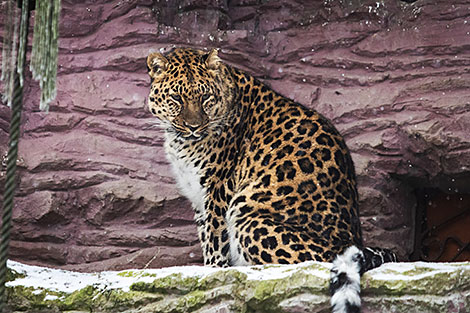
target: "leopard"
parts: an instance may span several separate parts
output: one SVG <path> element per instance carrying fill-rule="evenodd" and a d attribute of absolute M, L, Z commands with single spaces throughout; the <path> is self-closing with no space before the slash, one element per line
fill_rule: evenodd
<path fill-rule="evenodd" d="M 363 273 L 384 263 L 398 261 L 391 249 L 364 247 L 359 215 L 357 182 L 353 161 L 344 139 L 331 121 L 318 112 L 280 94 L 255 77 L 223 61 L 216 48 L 208 50 L 180 47 L 164 53 L 154 52 L 147 56 L 147 68 L 151 81 L 147 107 L 163 130 L 165 152 L 171 166 L 180 192 L 191 201 L 205 265 L 217 267 L 244 266 L 263 264 L 292 264 L 308 261 L 333 262 L 330 277 L 331 305 L 333 312 L 360 312 L 360 277 Z"/>

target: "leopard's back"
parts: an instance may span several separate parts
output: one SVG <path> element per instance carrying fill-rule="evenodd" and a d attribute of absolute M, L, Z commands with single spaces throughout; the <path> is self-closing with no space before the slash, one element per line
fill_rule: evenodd
<path fill-rule="evenodd" d="M 243 148 L 237 175 L 240 179 L 237 183 L 243 187 L 234 194 L 234 199 L 229 206 L 234 213 L 230 224 L 240 225 L 237 229 L 239 233 L 232 231 L 233 241 L 241 243 L 238 248 L 247 255 L 243 258 L 249 263 L 295 263 L 307 260 L 331 261 L 333 257 L 352 244 L 362 246 L 362 239 L 358 214 L 358 203 L 354 167 L 347 147 L 339 133 L 327 119 L 318 113 L 278 94 L 265 85 L 242 72 L 234 70 L 238 88 L 251 94 L 250 105 L 251 111 L 247 122 Z"/>

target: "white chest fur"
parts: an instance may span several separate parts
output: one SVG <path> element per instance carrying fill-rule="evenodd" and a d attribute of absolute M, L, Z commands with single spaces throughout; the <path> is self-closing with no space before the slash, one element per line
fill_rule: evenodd
<path fill-rule="evenodd" d="M 197 216 L 204 215 L 204 203 L 206 195 L 206 190 L 200 185 L 200 168 L 197 168 L 181 155 L 183 152 L 175 150 L 170 143 L 170 138 L 167 138 L 165 145 L 166 154 L 171 165 L 180 191 L 184 196 L 190 200 Z"/>

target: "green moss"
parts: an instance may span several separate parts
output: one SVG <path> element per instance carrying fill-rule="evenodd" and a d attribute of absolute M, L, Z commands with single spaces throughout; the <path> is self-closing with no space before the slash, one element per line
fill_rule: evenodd
<path fill-rule="evenodd" d="M 57 305 L 62 311 L 73 310 L 80 310 L 93 311 L 98 310 L 106 312 L 117 312 L 128 309 L 142 306 L 153 301 L 160 301 L 164 297 L 135 291 L 126 291 L 115 289 L 101 290 L 92 286 L 88 286 L 84 288 L 66 296 Z"/>
<path fill-rule="evenodd" d="M 323 266 L 318 264 L 313 264 L 292 273 L 289 277 L 278 279 L 255 281 L 249 281 L 246 286 L 245 297 L 247 304 L 247 312 L 280 312 L 279 303 L 284 300 L 304 292 L 328 294 L 328 281 L 323 278 L 317 276 L 309 273 L 310 270 L 329 270 Z"/>
<path fill-rule="evenodd" d="M 38 310 L 48 308 L 55 308 L 59 306 L 55 303 L 62 301 L 59 299 L 63 299 L 64 294 L 60 293 L 39 288 L 28 287 L 20 286 L 16 286 L 12 287 L 8 287 L 7 292 L 8 304 L 11 309 L 18 311 L 31 310 Z M 46 300 L 46 296 L 53 296 L 58 298 L 55 300 Z"/>
<path fill-rule="evenodd" d="M 404 276 L 404 280 L 396 279 L 390 280 L 372 279 L 371 274 L 366 273 L 362 282 L 362 289 L 365 290 L 364 294 L 372 295 L 376 295 L 380 294 L 398 296 L 405 295 L 421 295 L 425 294 L 434 295 L 445 295 L 460 290 L 466 290 L 470 288 L 470 271 L 466 270 L 447 272 L 440 272 L 431 267 L 422 267 L 404 272 L 389 271 L 384 273 L 393 275 L 396 277 Z M 418 275 L 429 273 L 430 275 L 418 277 Z"/>
<path fill-rule="evenodd" d="M 230 284 L 244 284 L 247 278 L 246 274 L 234 269 L 226 270 L 206 276 L 200 280 L 200 284 L 205 290 L 219 286 Z"/>
<path fill-rule="evenodd" d="M 147 273 L 142 271 L 123 271 L 119 273 L 118 272 L 117 276 L 124 277 L 138 278 L 139 277 L 156 277 L 156 274 Z"/>
<path fill-rule="evenodd" d="M 7 268 L 6 277 L 6 282 L 13 281 L 20 278 L 24 278 L 27 276 L 23 274 L 15 271 L 9 268 Z"/>
<path fill-rule="evenodd" d="M 328 278 L 329 269 L 323 265 L 317 263 L 299 268 L 285 268 L 289 272 L 287 277 L 278 279 L 248 280 L 247 275 L 235 268 L 222 270 L 203 277 L 187 277 L 180 273 L 156 279 L 151 283 L 134 283 L 129 291 L 90 286 L 69 294 L 54 292 L 37 288 L 17 286 L 7 288 L 9 306 L 12 311 L 47 312 L 70 311 L 95 312 L 127 312 L 139 308 L 142 312 L 183 313 L 209 308 L 216 303 L 225 303 L 233 312 L 248 313 L 281 313 L 286 304 L 295 306 L 297 301 L 302 301 L 304 295 L 312 294 L 328 300 Z M 390 271 L 386 273 L 395 276 L 392 280 L 373 279 L 374 274 L 366 273 L 362 279 L 364 302 L 367 307 L 378 312 L 385 312 L 393 308 L 398 312 L 406 312 L 418 307 L 420 311 L 433 312 L 448 312 L 454 305 L 467 307 L 470 300 L 468 295 L 461 292 L 470 289 L 470 268 L 461 266 L 449 272 L 423 266 L 417 266 L 416 270 L 412 269 L 406 272 Z M 127 271 L 120 273 L 120 277 L 143 277 L 145 272 L 138 271 Z M 327 300 L 318 303 L 325 306 L 325 312 L 329 311 Z M 323 272 L 320 278 L 317 271 Z M 403 280 L 395 279 L 403 276 Z M 51 295 L 57 298 L 51 299 Z"/>
<path fill-rule="evenodd" d="M 181 312 L 187 312 L 195 310 L 201 307 L 205 304 L 206 296 L 205 292 L 197 290 L 190 293 L 185 296 L 180 298 L 177 302 L 176 306 L 178 310 L 181 310 Z"/>
<path fill-rule="evenodd" d="M 136 291 L 140 291 L 152 293 L 167 294 L 186 294 L 198 287 L 198 277 L 184 277 L 179 272 L 178 274 L 174 274 L 161 278 L 156 279 L 151 283 L 139 282 L 135 283 L 131 286 L 131 290 Z"/>
<path fill-rule="evenodd" d="M 99 294 L 98 290 L 92 286 L 88 286 L 80 290 L 74 292 L 66 297 L 66 298 L 62 304 L 62 309 L 71 310 L 83 309 L 91 311 L 93 307 L 93 304 Z"/>
<path fill-rule="evenodd" d="M 151 310 L 158 312 L 190 312 L 198 309 L 212 301 L 219 301 L 222 299 L 236 299 L 243 304 L 236 305 L 237 308 L 245 306 L 243 298 L 240 291 L 245 290 L 245 284 L 247 275 L 234 269 L 232 270 L 224 270 L 202 278 L 194 277 L 184 277 L 180 274 L 170 275 L 166 277 L 157 279 L 151 283 L 136 283 L 132 285 L 131 290 L 155 294 L 159 294 L 164 297 L 162 301 L 153 305 Z M 243 312 L 243 310 L 236 309 L 237 312 Z"/>
<path fill-rule="evenodd" d="M 273 297 L 277 292 L 277 288 L 281 289 L 285 289 L 282 285 L 282 280 L 272 280 L 268 281 L 264 281 L 250 282 L 247 287 L 247 293 L 252 293 L 251 295 L 247 294 L 247 308 L 250 313 L 252 309 L 254 313 L 255 312 L 274 312 L 277 305 L 283 298 Z"/>
<path fill-rule="evenodd" d="M 277 307 L 278 303 L 286 298 L 295 294 L 298 292 L 298 288 L 292 286 L 290 280 L 277 279 L 273 280 L 252 281 L 247 284 L 246 291 L 246 297 L 248 308 L 260 312 L 274 312 Z"/>
<path fill-rule="evenodd" d="M 133 271 L 124 271 L 117 274 L 117 275 L 121 277 L 135 277 L 137 276 L 135 272 Z"/>
<path fill-rule="evenodd" d="M 246 275 L 236 270 L 226 270 L 201 278 L 196 276 L 190 277 L 183 277 L 183 275 L 179 273 L 156 279 L 151 283 L 139 282 L 135 283 L 131 286 L 131 290 L 145 292 L 163 294 L 175 294 L 184 295 L 196 290 L 207 290 L 218 286 L 240 282 L 246 280 Z"/>
<path fill-rule="evenodd" d="M 95 303 L 94 308 L 102 309 L 111 312 L 117 312 L 131 308 L 140 307 L 150 302 L 163 300 L 163 296 L 159 296 L 140 292 L 131 291 L 125 292 L 121 290 L 107 290 L 102 292 Z"/>

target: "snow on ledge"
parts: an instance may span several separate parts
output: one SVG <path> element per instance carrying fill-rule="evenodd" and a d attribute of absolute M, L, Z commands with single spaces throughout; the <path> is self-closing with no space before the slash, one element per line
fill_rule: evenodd
<path fill-rule="evenodd" d="M 246 274 L 248 280 L 262 280 L 281 279 L 287 277 L 297 270 L 316 263 L 325 269 L 324 270 L 313 271 L 309 269 L 309 272 L 323 279 L 329 279 L 329 274 L 325 270 L 329 271 L 331 263 L 309 262 L 292 265 L 274 265 L 226 268 L 217 268 L 202 266 L 186 266 L 172 267 L 157 269 L 134 269 L 119 271 L 108 271 L 93 273 L 83 273 L 58 269 L 28 265 L 9 260 L 7 264 L 9 269 L 25 276 L 24 278 L 18 278 L 7 283 L 7 287 L 19 286 L 41 288 L 53 291 L 69 293 L 82 289 L 87 286 L 92 286 L 102 289 L 121 289 L 124 291 L 129 291 L 131 285 L 137 282 L 151 283 L 156 279 L 163 278 L 175 274 L 180 274 L 184 277 L 197 277 L 201 278 L 218 272 L 236 269 L 240 272 Z"/>
<path fill-rule="evenodd" d="M 329 278 L 330 263 L 308 262 L 292 265 L 272 265 L 226 268 L 215 268 L 200 266 L 186 266 L 157 269 L 110 271 L 95 273 L 83 273 L 35 266 L 27 265 L 14 261 L 8 261 L 8 268 L 26 277 L 18 278 L 7 283 L 7 287 L 19 286 L 39 288 L 60 292 L 69 293 L 91 286 L 104 290 L 117 289 L 129 291 L 132 284 L 139 282 L 150 283 L 159 278 L 163 278 L 173 274 L 179 274 L 185 277 L 197 277 L 202 278 L 221 271 L 236 270 L 247 275 L 247 280 L 269 280 L 286 278 L 301 270 L 325 280 Z M 436 263 L 417 262 L 413 263 L 388 263 L 365 274 L 374 280 L 385 281 L 418 280 L 438 274 L 456 272 L 470 272 L 470 262 L 462 263 Z"/>

